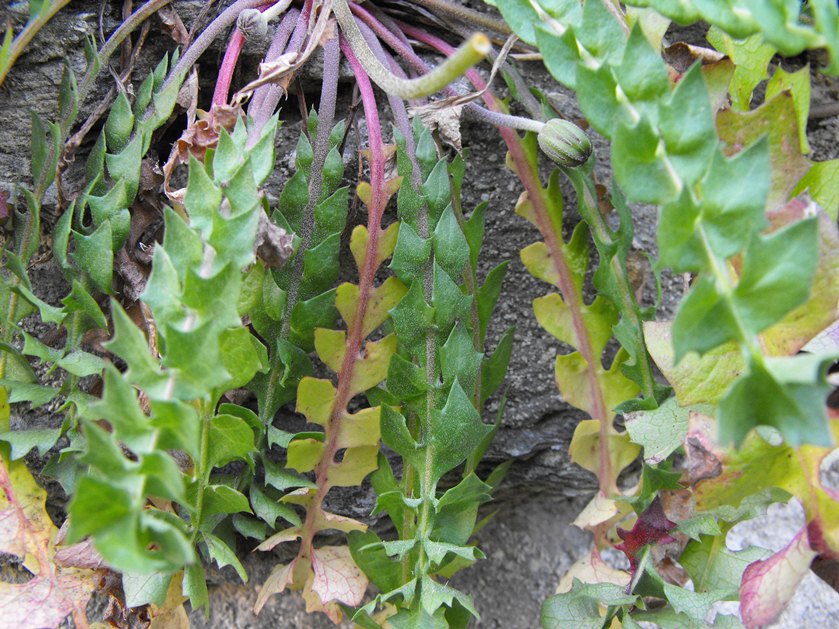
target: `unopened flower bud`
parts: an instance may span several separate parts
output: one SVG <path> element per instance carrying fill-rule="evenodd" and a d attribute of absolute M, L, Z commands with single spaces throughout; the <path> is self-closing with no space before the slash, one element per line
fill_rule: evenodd
<path fill-rule="evenodd" d="M 579 166 L 585 163 L 591 154 L 592 150 L 591 143 L 584 131 L 574 124 L 565 120 L 556 118 L 548 121 L 537 135 L 537 139 L 540 149 L 558 166 L 571 168 Z"/>
<path fill-rule="evenodd" d="M 267 34 L 268 24 L 266 17 L 257 9 L 246 9 L 239 14 L 237 21 L 237 27 L 242 33 L 247 41 L 257 41 L 261 39 Z"/>

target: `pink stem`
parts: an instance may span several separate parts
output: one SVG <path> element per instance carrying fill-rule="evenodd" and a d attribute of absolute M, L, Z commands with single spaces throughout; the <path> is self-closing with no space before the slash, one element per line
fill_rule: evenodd
<path fill-rule="evenodd" d="M 237 28 L 232 35 L 229 42 L 218 73 L 218 77 L 213 95 L 212 102 L 214 106 L 227 104 L 229 95 L 229 91 L 234 71 L 245 40 L 244 36 L 241 31 Z"/>
<path fill-rule="evenodd" d="M 361 94 L 367 124 L 370 161 L 371 200 L 368 215 L 368 243 L 364 268 L 360 270 L 359 294 L 355 315 L 347 335 L 345 356 L 337 377 L 338 384 L 323 455 L 315 471 L 317 490 L 308 509 L 301 536 L 300 557 L 311 557 L 316 522 L 322 509 L 322 502 L 330 488 L 328 474 L 338 448 L 338 437 L 347 406 L 352 396 L 352 392 L 349 387 L 356 362 L 360 356 L 363 339 L 363 323 L 377 268 L 378 249 L 382 218 L 386 202 L 384 170 L 385 166 L 384 148 L 376 101 L 371 82 L 343 36 L 339 39 L 341 50 L 351 65 Z"/>
<path fill-rule="evenodd" d="M 256 89 L 247 112 L 254 119 L 254 125 L 248 139 L 249 144 L 256 142 L 262 129 L 273 114 L 280 100 L 284 94 L 284 90 L 279 85 L 269 84 Z M 296 21 L 296 25 L 285 48 L 286 52 L 300 52 L 307 32 L 307 28 L 313 7 L 313 0 L 306 0 L 305 4 Z M 280 26 L 284 29 L 290 27 L 292 21 L 287 24 L 283 22 Z M 281 53 L 277 51 L 277 58 Z"/>
<path fill-rule="evenodd" d="M 222 63 L 219 69 L 217 82 L 215 88 L 212 101 L 212 105 L 225 105 L 228 101 L 230 87 L 237 62 L 244 45 L 245 40 L 244 36 L 240 30 L 236 28 L 233 33 L 228 44 Z M 258 7 L 259 11 L 264 12 L 274 4 L 268 3 Z"/>

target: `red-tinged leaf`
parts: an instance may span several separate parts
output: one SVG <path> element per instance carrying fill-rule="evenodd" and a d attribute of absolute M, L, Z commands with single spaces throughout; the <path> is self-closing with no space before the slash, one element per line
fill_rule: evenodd
<path fill-rule="evenodd" d="M 770 488 L 779 488 L 798 498 L 805 508 L 810 536 L 808 543 L 820 553 L 832 557 L 839 557 L 839 494 L 823 483 L 820 470 L 823 462 L 832 452 L 833 448 L 805 445 L 795 449 L 784 443 L 772 444 L 756 432 L 749 436 L 738 450 L 714 447 L 710 432 L 714 428 L 709 422 L 703 426 L 697 423 L 688 435 L 688 445 L 693 434 L 702 443 L 709 461 L 717 460 L 720 466 L 718 475 L 699 476 L 693 493 L 699 510 L 709 510 L 723 505 L 738 506 L 746 497 Z M 831 421 L 834 441 L 839 440 L 839 422 Z M 689 468 L 693 449 L 688 447 Z"/>
<path fill-rule="evenodd" d="M 58 627 L 67 616 L 72 614 L 77 626 L 86 627 L 85 607 L 96 585 L 92 570 L 65 567 L 57 561 L 55 543 L 57 530 L 45 510 L 46 493 L 36 482 L 22 461 L 8 463 L 0 456 L 0 550 L 22 558 L 22 566 L 34 576 L 26 583 L 12 583 L 0 582 L 0 616 L 5 626 L 36 627 Z M 68 560 L 76 555 L 77 548 L 62 549 Z M 90 553 L 83 553 L 87 559 L 91 559 Z"/>
<path fill-rule="evenodd" d="M 717 126 L 720 138 L 728 145 L 728 154 L 735 153 L 752 144 L 763 136 L 768 135 L 770 158 L 772 169 L 772 183 L 767 204 L 770 209 L 774 209 L 786 202 L 796 184 L 808 170 L 810 163 L 802 154 L 799 139 L 798 123 L 792 93 L 785 91 L 776 95 L 756 110 L 745 112 L 728 109 L 719 113 L 717 117 Z"/>
<path fill-rule="evenodd" d="M 805 197 L 796 197 L 780 209 L 767 215 L 772 232 L 816 214 L 818 218 L 818 262 L 812 285 L 809 299 L 761 334 L 761 343 L 767 354 L 775 356 L 794 355 L 837 319 L 837 304 L 839 297 L 839 232 L 835 221 L 813 202 Z"/>
<path fill-rule="evenodd" d="M 646 510 L 639 517 L 631 530 L 617 529 L 618 534 L 624 542 L 614 547 L 624 552 L 629 560 L 633 573 L 637 567 L 637 556 L 643 547 L 653 544 L 666 544 L 676 541 L 668 532 L 678 525 L 666 518 L 660 498 L 657 496 Z"/>
<path fill-rule="evenodd" d="M 324 605 L 334 601 L 340 602 L 354 607 L 361 603 L 368 584 L 368 579 L 353 561 L 349 548 L 345 546 L 325 546 L 313 551 L 312 566 L 314 574 L 314 580 L 310 589 L 317 594 Z"/>
<path fill-rule="evenodd" d="M 743 622 L 748 629 L 754 629 L 770 624 L 787 605 L 795 593 L 799 584 L 807 573 L 811 562 L 817 553 L 810 548 L 806 529 L 802 529 L 786 547 L 765 560 L 758 561 L 748 566 L 743 574 L 740 591 L 741 597 L 740 609 Z"/>
<path fill-rule="evenodd" d="M 78 582 L 71 578 L 65 579 L 61 577 L 49 578 L 36 577 L 25 583 L 19 584 L 0 583 L 0 615 L 3 619 L 4 626 L 13 627 L 58 627 L 70 613 L 83 613 L 84 607 L 76 597 L 81 595 L 85 602 L 90 596 L 92 586 L 86 593 L 74 591 Z"/>

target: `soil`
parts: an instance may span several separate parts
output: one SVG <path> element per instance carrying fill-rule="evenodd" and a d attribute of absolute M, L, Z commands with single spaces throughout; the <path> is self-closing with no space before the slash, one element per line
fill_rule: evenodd
<path fill-rule="evenodd" d="M 596 489 L 594 477 L 570 462 L 567 452 L 572 433 L 582 414 L 562 402 L 555 386 L 552 367 L 558 344 L 537 325 L 531 309 L 531 300 L 546 293 L 546 286 L 528 274 L 518 257 L 519 250 L 539 238 L 534 228 L 512 212 L 520 191 L 518 182 L 505 166 L 503 142 L 494 131 L 468 119 L 463 121 L 463 143 L 470 155 L 463 200 L 466 210 L 485 200 L 489 203 L 482 273 L 504 260 L 511 261 L 501 298 L 487 337 L 490 348 L 506 327 L 516 326 L 516 348 L 509 368 L 503 424 L 485 462 L 486 469 L 508 459 L 516 461 L 488 512 L 496 513 L 478 537 L 488 558 L 458 575 L 452 584 L 472 594 L 482 617 L 480 627 L 527 629 L 538 626 L 539 607 L 571 564 L 588 551 L 589 537 L 570 524 Z M 79 75 L 83 69 L 82 41 L 85 34 L 99 32 L 99 1 L 77 0 L 43 30 L 14 68 L 0 94 L 0 190 L 28 181 L 30 109 L 48 118 L 53 115 L 62 65 L 66 61 Z M 198 613 L 191 614 L 192 626 L 220 628 L 279 627 L 310 629 L 333 626 L 324 618 L 305 614 L 299 596 L 274 596 L 258 618 L 252 612 L 257 590 L 280 556 L 251 553 L 243 541 L 239 548 L 251 581 L 242 586 L 232 569 L 210 571 L 212 613 L 209 619 Z M 777 626 L 792 628 L 807 625 L 839 626 L 839 595 L 815 576 L 810 576 Z M 288 102 L 288 119 L 277 140 L 278 168 L 268 191 L 276 195 L 292 169 L 291 151 L 300 128 L 294 100 Z M 830 118 L 813 123 L 808 130 L 815 160 L 832 159 L 839 153 L 839 118 Z M 778 548 L 793 535 L 781 525 L 792 517 L 783 512 L 751 526 L 753 542 Z M 573 97 L 559 88 L 537 63 L 522 66 L 526 81 L 552 93 L 571 118 L 580 115 Z M 66 292 L 66 286 L 53 265 L 46 264 L 34 269 L 33 281 L 39 295 L 55 304 Z M 370 492 L 365 488 L 331 497 L 332 509 L 366 518 L 372 505 Z M 636 242 L 640 249 L 655 252 L 655 208 L 639 207 L 635 208 Z M 173 45 L 155 22 L 134 76 L 142 78 L 164 49 Z M 659 318 L 671 316 L 684 288 L 683 278 L 665 277 Z M 15 426 L 31 428 L 56 424 L 48 410 L 32 411 L 15 408 Z M 103 98 L 112 79 L 106 73 L 82 109 L 81 119 Z M 188 27 L 196 17 L 202 2 L 185 0 L 173 3 Z M 815 81 L 813 104 L 836 99 L 835 83 Z M 118 3 L 104 3 L 102 30 L 110 33 L 118 23 Z M 207 53 L 202 61 L 205 79 L 210 83 L 221 52 L 217 49 Z M 608 179 L 609 146 L 594 138 L 602 177 Z M 51 493 L 51 512 L 60 517 L 64 497 L 57 491 Z M 571 190 L 566 189 L 569 228 L 576 220 Z M 254 50 L 244 60 L 254 68 L 260 57 Z M 92 605 L 92 621 L 102 608 L 100 600 Z M 14 19 L 20 13 L 14 6 L 5 9 Z M 490 403 L 486 416 L 493 417 L 497 407 Z M 47 214 L 56 198 L 47 198 Z M 351 95 L 347 86 L 343 103 Z"/>

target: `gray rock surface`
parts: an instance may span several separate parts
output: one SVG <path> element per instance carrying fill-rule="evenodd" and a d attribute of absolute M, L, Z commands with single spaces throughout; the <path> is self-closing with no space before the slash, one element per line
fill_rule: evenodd
<path fill-rule="evenodd" d="M 540 604 L 553 591 L 562 573 L 589 548 L 588 536 L 570 524 L 595 489 L 594 477 L 570 463 L 567 450 L 574 427 L 582 415 L 561 402 L 553 380 L 553 360 L 558 344 L 538 326 L 531 312 L 530 301 L 546 292 L 546 286 L 528 274 L 518 258 L 518 250 L 539 238 L 534 228 L 512 213 L 520 186 L 504 165 L 504 144 L 495 132 L 469 120 L 463 123 L 464 145 L 471 153 L 464 204 L 467 209 L 484 200 L 490 203 L 482 268 L 484 272 L 502 260 L 510 260 L 509 274 L 488 336 L 491 345 L 505 328 L 516 325 L 516 348 L 509 370 L 507 406 L 502 427 L 488 455 L 487 466 L 512 458 L 517 459 L 497 499 L 489 508 L 498 512 L 480 534 L 480 541 L 489 558 L 457 576 L 454 584 L 473 595 L 483 618 L 481 626 L 509 629 L 536 628 Z M 29 180 L 29 110 L 52 117 L 63 62 L 67 61 L 78 73 L 83 67 L 81 44 L 84 34 L 99 31 L 99 1 L 78 0 L 43 30 L 13 71 L 0 93 L 0 189 Z M 243 586 L 230 569 L 210 573 L 212 617 L 192 613 L 193 626 L 220 628 L 277 627 L 312 629 L 333 626 L 323 618 L 305 615 L 299 596 L 275 596 L 258 618 L 251 613 L 257 590 L 281 556 L 247 553 L 245 562 L 251 581 Z M 793 628 L 807 625 L 839 626 L 839 595 L 813 575 L 806 582 L 778 626 Z M 278 139 L 278 169 L 271 181 L 279 187 L 291 171 L 290 151 L 299 132 L 299 116 L 292 112 Z M 815 159 L 836 158 L 839 122 L 834 118 L 810 126 Z M 751 541 L 778 548 L 787 538 L 783 523 L 792 516 L 773 514 L 750 529 L 764 539 Z M 39 295 L 55 302 L 66 289 L 52 266 L 36 267 L 33 278 Z M 369 493 L 347 492 L 330 497 L 334 509 L 365 518 L 372 505 Z M 170 41 L 160 31 L 156 20 L 134 77 L 143 77 Z M 642 249 L 654 250 L 655 210 L 640 207 L 636 214 L 637 242 Z M 526 81 L 543 86 L 574 113 L 577 105 L 533 64 L 526 66 Z M 15 425 L 29 427 L 55 425 L 57 419 L 47 413 L 16 410 Z M 671 313 L 681 294 L 681 278 L 665 278 L 663 316 Z M 202 2 L 191 0 L 174 3 L 188 26 L 195 17 Z M 118 22 L 118 3 L 104 3 L 103 30 L 110 33 Z M 86 113 L 104 96 L 112 81 L 106 75 L 82 108 Z M 0 23 L 4 22 L 4 11 L 14 19 L 27 11 L 22 4 L 0 8 Z M 833 84 L 815 86 L 814 99 L 835 97 Z M 605 175 L 608 163 L 608 149 L 601 140 L 595 146 Z M 205 54 L 206 79 L 210 80 L 219 52 Z M 56 514 L 61 512 L 60 494 L 51 503 Z M 568 224 L 577 220 L 569 202 Z M 255 67 L 258 55 L 246 58 Z M 240 553 L 251 549 L 242 543 Z M 496 410 L 490 404 L 488 417 Z"/>

